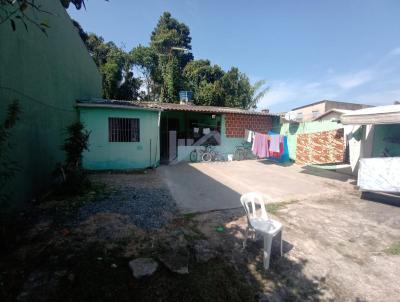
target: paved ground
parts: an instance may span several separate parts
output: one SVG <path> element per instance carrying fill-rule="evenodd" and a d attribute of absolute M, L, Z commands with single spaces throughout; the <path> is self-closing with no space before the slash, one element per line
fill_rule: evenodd
<path fill-rule="evenodd" d="M 349 186 L 352 181 L 348 175 L 317 169 L 304 169 L 297 165 L 284 166 L 267 161 L 247 160 L 245 161 L 202 163 L 183 163 L 173 166 L 161 166 L 158 171 L 163 175 L 180 210 L 185 213 L 196 212 L 204 212 L 214 210 L 240 207 L 240 195 L 246 192 L 259 191 L 267 195 L 271 202 L 286 201 L 308 198 L 315 198 L 332 195 L 344 186 Z"/>
<path fill-rule="evenodd" d="M 287 204 L 273 216 L 284 224 L 284 258 L 272 260 L 270 271 L 265 274 L 262 269 L 262 242 L 259 241 L 254 250 L 244 253 L 241 248 L 246 222 L 241 209 L 220 211 L 199 214 L 196 218 L 199 228 L 214 245 L 223 247 L 227 257 L 233 259 L 250 280 L 261 287 L 268 301 L 297 301 L 301 300 L 312 301 L 399 301 L 400 291 L 398 280 L 400 273 L 400 255 L 392 255 L 386 251 L 393 244 L 400 243 L 400 202 L 396 206 L 360 199 L 360 194 L 356 190 L 340 189 L 334 195 L 312 200 L 306 199 Z M 215 228 L 221 225 L 226 226 L 223 234 L 215 232 Z"/>

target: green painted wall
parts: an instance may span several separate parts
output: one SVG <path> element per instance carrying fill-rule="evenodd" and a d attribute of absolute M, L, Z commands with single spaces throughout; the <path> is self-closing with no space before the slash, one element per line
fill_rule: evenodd
<path fill-rule="evenodd" d="M 158 119 L 158 111 L 106 108 L 83 108 L 79 108 L 80 115 L 80 119 L 87 129 L 91 132 L 89 140 L 89 151 L 84 153 L 83 164 L 84 168 L 92 170 L 107 170 L 130 169 L 140 169 L 158 165 L 160 158 L 160 149 Z M 109 142 L 108 117 L 133 118 L 140 118 L 140 142 Z"/>
<path fill-rule="evenodd" d="M 328 121 L 312 121 L 314 122 L 290 123 L 282 123 L 280 130 L 280 134 L 284 135 L 288 137 L 288 142 L 289 156 L 291 160 L 296 160 L 297 140 L 297 134 L 312 133 L 333 130 L 343 128 L 343 125 L 339 123 Z"/>
<path fill-rule="evenodd" d="M 216 150 L 225 154 L 234 154 L 235 150 L 236 150 L 236 146 L 240 146 L 244 140 L 243 138 L 231 138 L 226 136 L 225 121 L 225 115 L 221 115 L 221 144 L 215 148 Z M 178 157 L 177 161 L 189 161 L 190 159 L 190 153 L 192 150 L 202 148 L 201 146 L 178 146 Z"/>
<path fill-rule="evenodd" d="M 67 13 L 58 0 L 42 0 L 35 3 L 41 4 L 43 10 L 50 11 L 52 15 L 39 13 L 30 16 L 39 20 L 47 20 L 50 27 L 45 35 L 33 25 L 28 22 L 28 31 L 17 21 L 17 30 L 13 32 L 9 23 L 0 25 L 0 121 L 4 120 L 5 112 L 8 104 L 14 99 L 18 99 L 23 112 L 13 134 L 13 158 L 19 162 L 20 171 L 11 184 L 7 185 L 7 189 L 13 197 L 10 201 L 11 206 L 15 207 L 19 206 L 47 188 L 51 180 L 51 175 L 56 163 L 64 160 L 64 155 L 60 148 L 65 137 L 65 128 L 77 119 L 77 113 L 74 107 L 76 99 L 96 97 L 101 97 L 101 77 L 93 61 L 80 38 Z"/>
<path fill-rule="evenodd" d="M 383 157 L 386 151 L 390 156 L 400 156 L 400 124 L 388 124 L 386 125 L 375 125 L 372 155 L 372 157 Z"/>

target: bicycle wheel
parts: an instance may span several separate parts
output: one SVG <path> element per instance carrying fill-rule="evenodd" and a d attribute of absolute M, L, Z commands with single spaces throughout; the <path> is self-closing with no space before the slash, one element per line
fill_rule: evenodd
<path fill-rule="evenodd" d="M 191 150 L 190 157 L 190 161 L 193 162 L 197 162 L 198 154 L 197 155 L 197 151 L 196 149 L 192 151 Z"/>
<path fill-rule="evenodd" d="M 206 162 L 210 162 L 212 160 L 212 156 L 209 152 L 205 152 L 202 156 L 202 160 Z"/>

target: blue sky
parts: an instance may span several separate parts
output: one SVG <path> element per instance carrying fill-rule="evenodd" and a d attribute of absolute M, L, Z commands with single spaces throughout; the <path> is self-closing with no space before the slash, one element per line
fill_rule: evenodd
<path fill-rule="evenodd" d="M 86 31 L 93 32 L 129 50 L 140 43 L 145 45 L 149 42 L 150 34 L 161 14 L 165 11 L 171 12 L 174 17 L 188 25 L 191 31 L 193 52 L 196 59 L 208 59 L 226 69 L 235 66 L 248 75 L 253 82 L 260 79 L 266 79 L 270 90 L 259 104 L 258 108 L 269 108 L 274 112 L 286 111 L 297 106 L 323 99 L 327 99 L 372 104 L 391 104 L 396 100 L 400 100 L 400 0 L 354 0 L 350 1 L 334 0 L 271 1 L 263 0 L 147 0 L 143 1 L 131 0 L 86 0 L 86 10 L 77 11 L 73 8 L 69 8 L 70 15 L 80 23 Z"/>

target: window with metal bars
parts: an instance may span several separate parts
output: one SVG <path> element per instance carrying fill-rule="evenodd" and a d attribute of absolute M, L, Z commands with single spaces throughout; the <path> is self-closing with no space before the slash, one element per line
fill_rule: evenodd
<path fill-rule="evenodd" d="M 135 118 L 109 118 L 109 142 L 140 142 L 140 126 L 139 119 Z"/>

